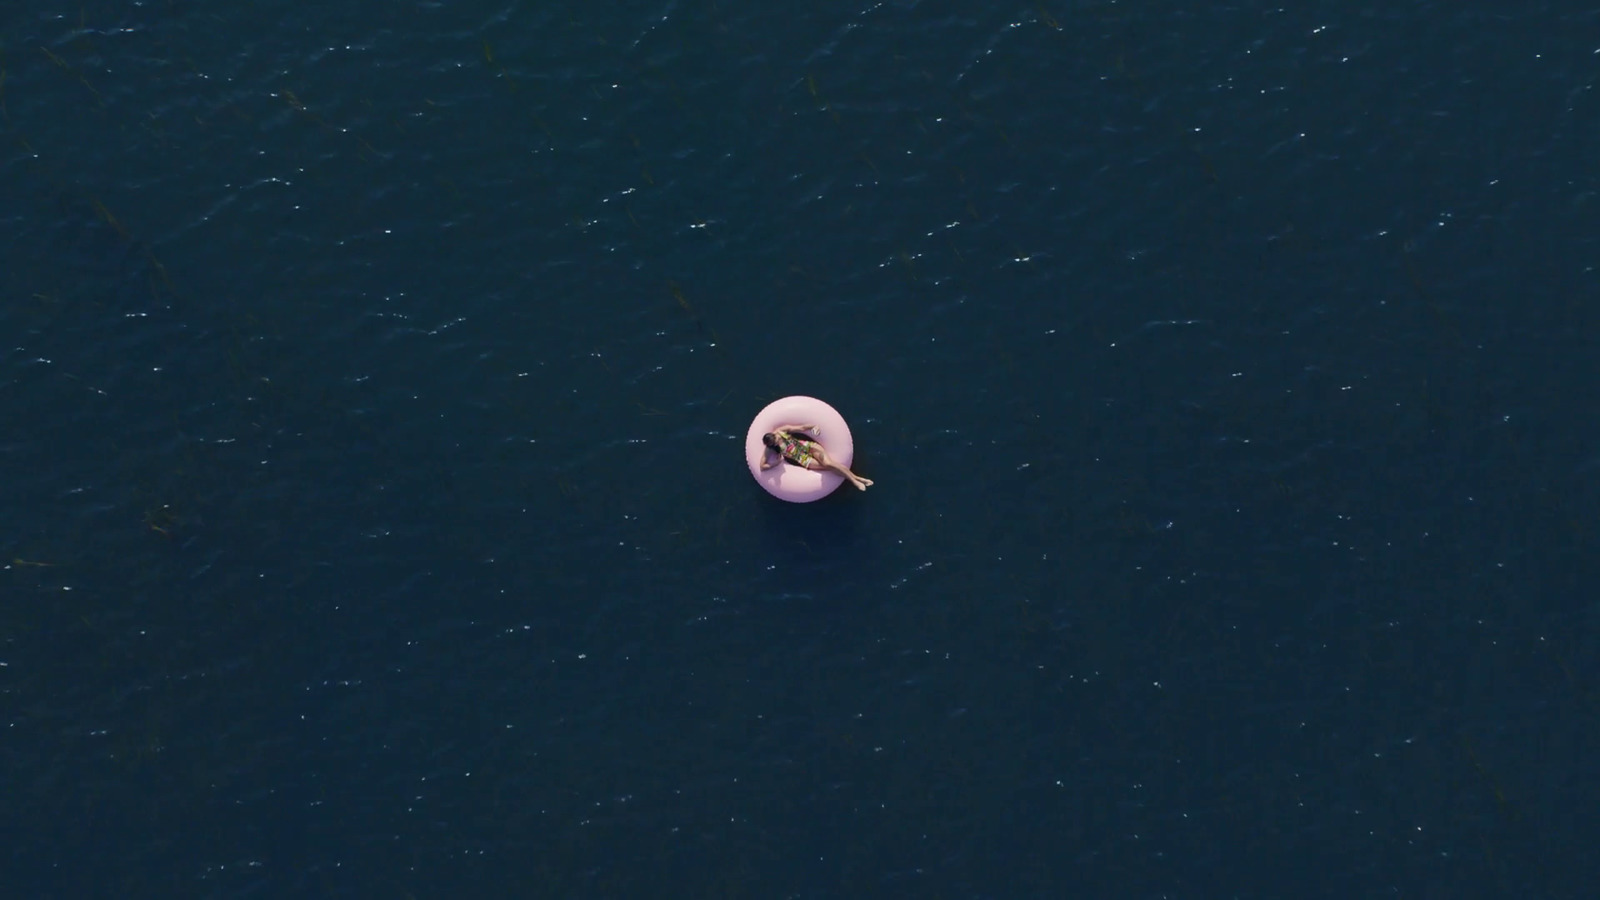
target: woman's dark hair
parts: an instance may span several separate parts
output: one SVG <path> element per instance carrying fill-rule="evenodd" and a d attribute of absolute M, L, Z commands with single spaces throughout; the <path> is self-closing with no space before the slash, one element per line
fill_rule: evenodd
<path fill-rule="evenodd" d="M 776 443 L 775 435 L 774 431 L 763 434 L 762 441 L 764 445 L 770 448 L 774 448 Z"/>

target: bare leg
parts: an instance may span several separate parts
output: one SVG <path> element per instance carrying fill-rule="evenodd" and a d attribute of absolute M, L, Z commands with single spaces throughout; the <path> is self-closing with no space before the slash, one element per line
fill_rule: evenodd
<path fill-rule="evenodd" d="M 824 449 L 817 445 L 815 453 L 816 457 L 812 464 L 817 468 L 832 470 L 847 479 L 859 490 L 865 490 L 875 482 L 871 480 L 858 476 L 847 467 L 835 461 Z"/>
<path fill-rule="evenodd" d="M 864 490 L 873 484 L 871 480 L 857 476 L 846 467 L 835 463 L 830 463 L 827 467 L 846 478 L 859 490 Z"/>

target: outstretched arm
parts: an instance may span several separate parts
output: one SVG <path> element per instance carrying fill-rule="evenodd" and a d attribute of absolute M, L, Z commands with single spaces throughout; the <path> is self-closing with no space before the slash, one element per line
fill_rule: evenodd
<path fill-rule="evenodd" d="M 779 426 L 773 431 L 805 432 L 820 433 L 820 429 L 814 424 L 792 424 Z"/>

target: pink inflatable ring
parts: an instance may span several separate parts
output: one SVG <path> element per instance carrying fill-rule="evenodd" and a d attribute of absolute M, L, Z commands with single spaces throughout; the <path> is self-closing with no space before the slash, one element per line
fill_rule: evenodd
<path fill-rule="evenodd" d="M 762 440 L 763 435 L 784 424 L 815 424 L 820 430 L 817 439 L 832 457 L 848 468 L 853 464 L 853 439 L 847 423 L 837 411 L 824 401 L 806 396 L 790 396 L 773 402 L 760 411 L 750 425 L 745 446 L 747 465 L 753 477 L 769 493 L 783 500 L 800 503 L 818 500 L 833 492 L 846 480 L 837 473 L 805 469 L 787 462 L 763 471 L 760 467 L 764 454 L 769 453 Z"/>

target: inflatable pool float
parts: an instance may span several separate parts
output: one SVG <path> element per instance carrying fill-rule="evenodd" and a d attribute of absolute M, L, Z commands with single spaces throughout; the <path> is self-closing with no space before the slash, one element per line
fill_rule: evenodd
<path fill-rule="evenodd" d="M 748 468 L 754 478 L 770 494 L 786 501 L 801 503 L 815 501 L 833 492 L 846 480 L 835 472 L 805 469 L 787 462 L 765 470 L 760 467 L 764 454 L 770 453 L 762 441 L 762 436 L 783 424 L 813 424 L 820 428 L 817 440 L 833 458 L 848 468 L 853 465 L 853 439 L 845 419 L 826 402 L 809 396 L 789 396 L 769 404 L 756 415 L 747 433 L 745 449 Z"/>

